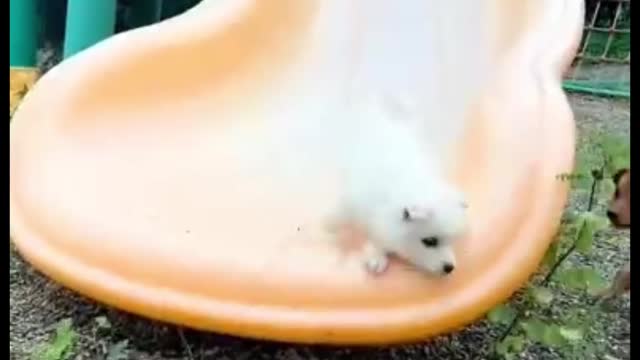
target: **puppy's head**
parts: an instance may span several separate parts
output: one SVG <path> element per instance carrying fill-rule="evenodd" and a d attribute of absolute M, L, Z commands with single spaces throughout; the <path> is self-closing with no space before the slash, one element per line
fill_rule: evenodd
<path fill-rule="evenodd" d="M 456 266 L 456 258 L 453 245 L 456 240 L 465 234 L 467 230 L 467 206 L 465 202 L 453 198 L 448 201 L 437 202 L 435 206 L 428 203 L 417 205 L 408 205 L 402 209 L 401 225 L 403 229 L 401 241 L 397 242 L 397 254 L 406 259 L 413 265 L 420 269 L 439 276 L 444 276 L 453 272 Z"/>
<path fill-rule="evenodd" d="M 609 204 L 607 215 L 614 226 L 620 228 L 630 228 L 630 208 L 631 204 L 630 197 L 630 169 L 623 169 L 614 175 L 613 181 L 614 181 L 616 188 L 614 195 Z"/>

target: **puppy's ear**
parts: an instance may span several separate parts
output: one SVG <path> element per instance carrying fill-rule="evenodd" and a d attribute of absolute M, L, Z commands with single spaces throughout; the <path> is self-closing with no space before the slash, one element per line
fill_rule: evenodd
<path fill-rule="evenodd" d="M 424 221 L 429 220 L 433 215 L 433 210 L 427 207 L 423 206 L 410 206 L 403 209 L 403 219 L 406 221 L 413 221 L 417 220 Z"/>

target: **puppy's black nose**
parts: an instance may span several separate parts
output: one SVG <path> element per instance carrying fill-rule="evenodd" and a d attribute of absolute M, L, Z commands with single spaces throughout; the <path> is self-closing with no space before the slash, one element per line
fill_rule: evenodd
<path fill-rule="evenodd" d="M 446 274 L 450 274 L 455 268 L 453 264 L 449 263 L 445 263 L 443 266 L 443 272 Z"/>
<path fill-rule="evenodd" d="M 610 221 L 615 224 L 617 219 L 617 214 L 614 212 L 610 210 L 609 209 L 606 214 Z"/>

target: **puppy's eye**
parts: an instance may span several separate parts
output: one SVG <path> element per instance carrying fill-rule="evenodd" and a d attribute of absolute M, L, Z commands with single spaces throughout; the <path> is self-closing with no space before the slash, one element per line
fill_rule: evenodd
<path fill-rule="evenodd" d="M 438 238 L 434 237 L 427 237 L 429 238 L 424 238 L 421 240 L 424 246 L 429 247 L 437 247 L 439 243 L 439 242 Z"/>

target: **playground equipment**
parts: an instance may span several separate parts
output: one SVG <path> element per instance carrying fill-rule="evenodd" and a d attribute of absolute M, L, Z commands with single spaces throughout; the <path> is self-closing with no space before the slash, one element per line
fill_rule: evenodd
<path fill-rule="evenodd" d="M 69 57 L 113 35 L 116 30 L 116 21 L 118 0 L 98 0 L 94 1 L 72 0 L 10 0 L 10 117 L 23 97 L 40 75 L 37 57 L 38 48 L 42 47 L 39 31 L 56 33 L 64 27 L 64 34 L 60 34 L 64 39 L 60 45 L 63 57 Z M 126 29 L 141 27 L 175 16 L 194 5 L 199 0 L 173 0 L 166 3 L 162 0 L 136 0 L 127 3 Z M 49 21 L 55 25 L 49 26 Z"/>
<path fill-rule="evenodd" d="M 629 98 L 630 91 L 630 0 L 587 0 L 586 19 L 583 35 L 583 41 L 571 67 L 565 76 L 563 86 L 565 90 L 596 95 Z M 116 12 L 116 0 L 101 0 L 90 2 L 72 0 L 66 7 L 70 16 L 64 16 L 68 21 L 64 55 L 67 57 L 113 34 Z M 36 24 L 46 18 L 50 21 L 59 21 L 61 15 L 59 11 L 54 14 L 37 14 L 36 7 L 37 0 L 11 0 L 10 61 L 12 68 L 35 66 L 37 42 Z M 129 29 L 148 25 L 161 20 L 175 16 L 195 5 L 200 0 L 174 0 L 166 2 L 162 0 L 138 0 L 126 3 L 126 17 L 124 28 Z"/>
<path fill-rule="evenodd" d="M 66 29 L 64 50 L 65 56 L 69 56 L 90 46 L 112 35 L 114 30 L 116 9 L 116 0 L 98 0 L 89 2 L 81 0 L 68 0 Z M 38 0 L 10 0 L 10 66 L 15 67 L 32 67 L 36 65 L 36 54 L 38 46 L 38 31 L 39 27 Z"/>
<path fill-rule="evenodd" d="M 114 34 L 118 4 L 118 0 L 97 0 L 93 1 L 75 0 L 53 0 L 52 2 L 35 0 L 10 0 L 10 66 L 15 67 L 33 67 L 36 63 L 36 54 L 38 46 L 38 32 L 44 19 L 49 15 L 48 6 L 65 6 L 66 10 L 65 14 L 56 13 L 57 19 L 46 19 L 52 21 L 61 21 L 66 19 L 64 42 L 64 58 L 68 57 Z M 180 13 L 197 2 L 197 0 L 173 0 L 165 2 L 161 0 L 136 0 L 127 3 L 128 13 L 128 24 L 133 27 L 145 26 Z"/>
<path fill-rule="evenodd" d="M 36 18 L 37 13 L 36 8 L 36 0 L 31 0 L 19 1 L 11 0 L 10 5 L 10 66 L 31 66 L 35 65 L 36 61 L 37 37 Z"/>
<path fill-rule="evenodd" d="M 68 287 L 101 302 L 148 317 L 195 328 L 250 337 L 312 343 L 355 344 L 390 343 L 422 339 L 469 324 L 515 292 L 536 269 L 556 230 L 566 199 L 567 185 L 556 177 L 573 169 L 574 121 L 561 87 L 561 78 L 579 44 L 583 11 L 582 0 L 496 0 L 438 1 L 408 0 L 391 5 L 384 0 L 281 0 L 265 1 L 209 0 L 172 19 L 112 37 L 67 59 L 40 79 L 16 111 L 10 127 L 10 209 L 12 238 L 21 254 L 39 270 Z M 320 223 L 320 215 L 334 197 L 331 168 L 291 168 L 287 160 L 297 153 L 290 132 L 296 120 L 313 116 L 347 94 L 350 80 L 365 86 L 397 87 L 409 84 L 444 120 L 431 122 L 433 133 L 449 120 L 463 124 L 450 153 L 452 177 L 468 192 L 473 222 L 471 233 L 459 246 L 459 266 L 451 278 L 436 279 L 405 270 L 395 262 L 385 276 L 373 279 L 329 240 Z M 266 146 L 275 137 L 282 139 L 275 148 Z M 309 184 L 322 191 L 307 191 Z"/>

